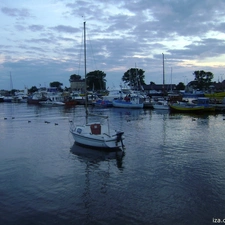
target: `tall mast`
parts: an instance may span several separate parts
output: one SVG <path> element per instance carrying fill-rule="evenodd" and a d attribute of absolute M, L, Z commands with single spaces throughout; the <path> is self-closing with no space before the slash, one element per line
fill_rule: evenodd
<path fill-rule="evenodd" d="M 163 90 L 164 92 L 165 79 L 165 74 L 164 61 L 164 54 L 162 52 L 163 60 Z"/>
<path fill-rule="evenodd" d="M 10 91 L 14 90 L 13 89 L 13 83 L 11 73 L 10 71 Z"/>
<path fill-rule="evenodd" d="M 86 124 L 87 122 L 88 113 L 87 104 L 87 97 L 88 99 L 87 90 L 87 83 L 86 78 L 87 80 L 86 73 L 86 25 L 85 27 L 86 23 L 85 21 L 84 23 L 84 62 L 85 78 L 85 102 L 86 118 Z"/>

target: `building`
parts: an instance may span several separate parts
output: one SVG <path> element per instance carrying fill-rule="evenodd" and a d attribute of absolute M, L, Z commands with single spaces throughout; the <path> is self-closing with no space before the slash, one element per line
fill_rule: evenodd
<path fill-rule="evenodd" d="M 85 89 L 85 80 L 84 79 L 82 80 L 76 80 L 70 81 L 70 85 L 71 91 L 84 91 Z"/>

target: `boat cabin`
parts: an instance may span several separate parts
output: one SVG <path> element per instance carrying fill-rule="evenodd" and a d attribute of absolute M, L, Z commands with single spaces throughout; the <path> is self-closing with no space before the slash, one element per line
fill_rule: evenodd
<path fill-rule="evenodd" d="M 99 123 L 95 123 L 90 125 L 91 133 L 97 135 L 101 134 L 101 124 Z"/>
<path fill-rule="evenodd" d="M 197 105 L 209 105 L 209 98 L 203 97 L 199 97 L 197 100 Z"/>

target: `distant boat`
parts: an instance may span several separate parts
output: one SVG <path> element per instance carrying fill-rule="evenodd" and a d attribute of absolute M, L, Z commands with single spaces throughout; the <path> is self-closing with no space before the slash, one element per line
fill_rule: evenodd
<path fill-rule="evenodd" d="M 13 100 L 13 97 L 11 96 L 4 96 L 3 98 L 4 102 L 10 102 L 10 104 Z"/>
<path fill-rule="evenodd" d="M 4 102 L 4 96 L 1 96 L 0 94 L 0 102 Z"/>
<path fill-rule="evenodd" d="M 54 101 L 50 99 L 45 100 L 47 101 L 42 101 L 38 103 L 44 106 L 63 106 L 66 104 L 64 102 L 58 101 Z"/>
<path fill-rule="evenodd" d="M 225 97 L 225 92 L 217 92 L 213 93 L 205 93 L 204 95 L 205 97 L 214 98 L 221 98 Z"/>
<path fill-rule="evenodd" d="M 169 110 L 169 106 L 168 101 L 164 100 L 165 101 L 156 101 L 152 103 L 153 109 L 165 110 Z"/>
<path fill-rule="evenodd" d="M 198 99 L 197 97 L 196 104 L 199 106 L 203 106 L 204 108 L 204 112 L 213 112 L 215 111 L 215 107 L 214 106 L 209 104 L 209 98 L 203 97 L 199 97 Z"/>
<path fill-rule="evenodd" d="M 94 115 L 89 113 L 88 110 L 87 106 L 88 102 L 87 96 L 86 71 L 86 40 L 85 21 L 84 23 L 84 54 L 85 76 L 85 93 L 86 91 L 85 103 L 86 123 L 82 125 L 78 125 L 71 123 L 71 126 L 70 131 L 76 143 L 89 147 L 108 149 L 115 149 L 123 147 L 124 133 L 124 132 L 119 131 L 115 130 L 111 130 L 109 127 L 109 123 L 108 116 Z M 100 118 L 100 117 L 108 121 L 106 122 L 108 123 L 102 124 L 98 121 L 99 122 L 88 122 L 90 116 L 96 116 Z"/>
<path fill-rule="evenodd" d="M 135 109 L 139 108 L 143 108 L 144 106 L 144 97 L 141 95 L 130 90 L 129 93 L 124 96 L 124 94 L 122 90 L 121 89 L 120 95 L 121 96 L 116 99 L 112 100 L 112 103 L 114 107 L 123 108 L 135 108 Z"/>
<path fill-rule="evenodd" d="M 138 97 L 139 96 L 135 96 L 131 97 L 127 96 L 123 99 L 113 100 L 112 103 L 114 107 L 124 108 L 128 108 L 139 109 L 144 107 L 144 100 Z"/>
<path fill-rule="evenodd" d="M 170 104 L 169 107 L 171 112 L 175 112 L 190 113 L 199 113 L 204 111 L 204 106 L 199 106 L 195 104 L 185 104 L 173 103 L 175 104 Z"/>
<path fill-rule="evenodd" d="M 104 107 L 112 107 L 113 106 L 112 101 L 100 99 L 96 100 L 93 104 L 95 105 L 93 106 Z"/>
<path fill-rule="evenodd" d="M 34 105 L 41 103 L 39 102 L 46 101 L 47 99 L 46 95 L 45 97 L 45 92 L 43 91 L 36 91 L 38 92 L 34 92 L 32 95 L 28 96 L 27 101 L 28 104 L 36 104 Z"/>

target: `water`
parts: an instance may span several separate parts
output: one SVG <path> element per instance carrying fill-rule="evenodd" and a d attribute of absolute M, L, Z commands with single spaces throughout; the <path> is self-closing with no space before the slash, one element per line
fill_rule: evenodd
<path fill-rule="evenodd" d="M 147 110 L 105 109 L 90 109 L 96 112 L 109 115 L 111 127 L 123 129 L 126 136 L 125 142 L 126 148 L 125 152 L 104 152 L 81 147 L 74 144 L 74 140 L 69 132 L 70 120 L 84 121 L 84 108 L 80 106 L 73 108 L 56 107 L 50 108 L 21 104 L 0 103 L 0 224 L 110 224 L 157 224 L 190 225 L 213 224 L 214 219 L 225 219 L 225 157 L 224 142 L 225 124 L 224 115 L 204 115 L 200 116 L 176 114 L 172 115 L 166 112 Z"/>

